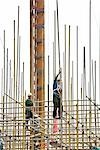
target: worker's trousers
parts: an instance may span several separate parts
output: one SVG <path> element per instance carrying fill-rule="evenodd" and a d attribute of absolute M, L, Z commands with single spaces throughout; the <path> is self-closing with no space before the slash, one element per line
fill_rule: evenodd
<path fill-rule="evenodd" d="M 26 108 L 25 115 L 26 113 L 26 126 L 28 129 L 28 123 L 29 119 L 33 119 L 33 114 L 31 110 L 32 109 Z"/>
<path fill-rule="evenodd" d="M 60 98 L 55 95 L 53 95 L 53 101 L 54 107 L 53 114 L 53 118 L 56 118 L 57 116 L 57 107 L 58 109 L 58 116 L 60 119 Z"/>

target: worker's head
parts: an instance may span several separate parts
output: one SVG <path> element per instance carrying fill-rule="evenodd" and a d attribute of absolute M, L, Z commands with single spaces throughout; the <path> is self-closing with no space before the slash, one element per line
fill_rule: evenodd
<path fill-rule="evenodd" d="M 28 98 L 31 98 L 32 97 L 32 93 L 29 93 L 28 96 Z"/>

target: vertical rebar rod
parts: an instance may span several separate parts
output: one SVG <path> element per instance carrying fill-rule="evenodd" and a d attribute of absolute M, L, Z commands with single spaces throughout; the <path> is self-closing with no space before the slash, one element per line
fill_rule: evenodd
<path fill-rule="evenodd" d="M 88 130 L 87 127 L 88 129 L 87 125 L 88 127 L 87 120 L 87 99 L 86 98 L 87 94 L 86 81 L 86 51 L 84 46 L 84 94 L 86 102 L 85 103 L 85 123 L 86 127 L 85 125 L 86 134 L 89 134 L 87 132 Z"/>
<path fill-rule="evenodd" d="M 69 141 L 68 139 L 69 142 L 68 143 L 70 148 L 70 25 L 69 27 L 69 42 L 68 47 L 69 45 L 68 49 L 69 47 L 68 52 L 68 106 L 69 118 L 68 122 L 69 120 L 68 125 L 69 126 L 68 129 Z"/>
<path fill-rule="evenodd" d="M 91 97 L 91 0 L 90 0 L 89 7 L 89 80 L 90 84 L 89 93 L 89 97 Z"/>
<path fill-rule="evenodd" d="M 83 121 L 85 125 L 85 119 L 84 121 L 85 117 L 84 119 L 85 115 L 84 112 L 85 114 L 85 101 L 84 103 L 85 97 L 85 47 L 83 47 L 83 119 L 84 117 Z"/>
<path fill-rule="evenodd" d="M 14 21 L 14 56 L 13 57 L 14 61 L 13 64 L 14 62 L 13 67 L 14 67 L 13 70 L 14 74 L 13 72 L 14 84 L 13 87 L 14 85 L 13 89 L 14 91 L 13 92 L 14 98 L 15 100 L 15 58 L 16 60 L 15 55 L 15 19 Z M 14 113 L 14 115 L 15 115 L 15 114 Z"/>
<path fill-rule="evenodd" d="M 77 93 L 76 97 L 77 99 L 77 139 L 76 137 L 77 143 L 77 150 L 78 150 L 78 138 L 79 140 L 78 133 L 78 119 L 79 121 L 78 114 L 79 116 L 78 111 L 78 25 L 76 28 L 76 65 L 77 63 L 76 69 L 76 73 L 77 81 L 76 79 L 77 83 L 77 89 L 76 87 Z"/>
<path fill-rule="evenodd" d="M 24 61 L 23 63 L 23 138 L 22 149 L 24 150 L 25 148 L 25 101 L 24 98 L 25 100 L 24 95 Z"/>
<path fill-rule="evenodd" d="M 58 10 L 59 12 L 58 7 L 58 0 L 56 0 L 57 12 L 56 10 L 57 14 L 57 31 L 58 35 L 57 33 L 58 37 L 58 51 L 59 63 L 59 68 L 61 67 L 60 64 L 61 66 L 60 61 L 60 37 L 59 33 L 60 35 L 59 30 L 59 14 Z"/>
<path fill-rule="evenodd" d="M 72 86 L 71 89 L 71 114 L 69 114 L 73 117 L 74 117 L 74 106 L 73 108 L 74 104 L 74 100 L 73 102 L 74 98 L 74 62 L 72 60 L 72 78 L 71 83 L 72 81 L 71 86 Z M 76 141 L 74 140 L 78 138 L 74 136 L 76 135 L 74 135 L 70 137 L 72 138 L 70 139 L 73 139 L 73 144 L 70 146 L 73 146 L 74 149 L 75 146 L 74 141 Z M 74 127 L 74 119 L 72 119 L 71 124 L 72 122 L 73 126 Z M 71 128 L 73 129 L 75 128 L 73 128 Z M 76 119 L 77 121 L 77 118 Z M 76 130 L 77 130 L 77 129 L 76 128 Z"/>
<path fill-rule="evenodd" d="M 76 71 L 77 83 L 77 104 L 78 102 L 78 25 L 76 28 L 76 60 L 77 66 Z"/>
<path fill-rule="evenodd" d="M 18 100 L 18 95 L 19 95 L 18 86 L 19 86 L 18 80 L 19 80 L 19 6 L 18 6 L 18 16 L 17 17 L 18 17 L 18 22 L 17 22 L 17 53 L 16 53 L 16 59 L 18 60 L 16 61 L 16 81 L 15 81 L 16 83 L 15 83 L 16 84 L 16 99 L 17 101 L 20 101 Z M 18 121 L 18 125 L 16 126 L 17 128 L 15 128 L 15 136 L 18 131 L 18 134 L 19 134 L 19 121 Z M 16 107 L 15 114 L 16 112 L 19 113 L 19 104 L 17 103 L 15 107 Z M 19 140 L 18 140 L 18 149 L 19 149 Z M 15 118 L 15 124 L 17 123 L 16 121 L 16 118 Z M 19 114 L 18 114 L 18 119 L 19 119 Z M 17 128 L 18 128 L 17 132 L 16 131 Z M 19 136 L 18 139 L 19 139 Z M 17 117 L 17 116 L 16 116 Z"/>
<path fill-rule="evenodd" d="M 64 101 L 62 100 L 62 93 L 60 94 L 60 115 L 61 115 L 61 120 L 60 119 L 61 123 L 60 123 L 60 134 L 61 134 L 61 137 L 60 140 L 61 140 L 61 149 L 62 149 L 62 142 L 64 141 L 62 140 L 63 139 L 63 136 L 62 133 L 63 133 L 63 124 L 62 124 L 62 102 Z M 61 80 L 61 82 L 62 82 L 62 69 L 60 68 L 61 69 L 60 80 Z M 61 84 L 62 84 L 62 83 Z"/>
<path fill-rule="evenodd" d="M 100 103 L 100 24 L 99 26 L 99 105 Z"/>
<path fill-rule="evenodd" d="M 54 45 L 55 45 L 53 41 L 53 79 L 53 81 L 56 75 L 55 70 L 56 67 L 55 64 L 55 56 L 56 58 L 55 53 L 55 46 Z"/>
<path fill-rule="evenodd" d="M 67 83 L 66 79 L 67 81 L 66 76 L 66 61 L 67 63 L 66 58 L 66 24 L 64 27 L 64 32 L 65 46 L 65 51 L 64 64 L 64 94 L 65 108 L 66 113 L 67 111 L 67 94 L 66 96 L 67 89 L 66 87 Z M 66 140 L 66 146 L 67 144 L 67 122 L 66 125 L 66 138 L 65 136 Z M 66 121 L 67 119 L 67 114 L 66 116 Z"/>
<path fill-rule="evenodd" d="M 85 94 L 86 90 L 85 87 L 86 89 L 85 84 L 85 72 L 86 68 L 85 70 L 86 65 L 86 61 L 85 58 L 86 60 L 85 55 L 85 45 L 83 48 L 83 114 L 84 120 L 83 118 L 84 126 L 84 131 L 86 128 L 86 116 L 85 115 L 86 111 L 86 107 L 84 106 L 86 106 L 85 102 L 86 96 L 86 92 Z M 84 136 L 84 138 L 85 138 L 85 137 Z"/>
<path fill-rule="evenodd" d="M 15 100 L 15 19 L 14 21 L 14 54 L 13 59 L 14 57 L 13 64 L 13 96 Z M 16 128 L 15 120 L 16 116 L 16 109 L 15 111 L 16 108 L 13 110 L 13 120 L 14 118 L 13 125 L 13 150 L 14 150 L 16 146 L 15 145 L 16 141 L 15 140 L 15 134 L 16 130 L 15 132 Z M 17 107 L 16 106 L 15 101 L 13 107 Z"/>
<path fill-rule="evenodd" d="M 4 65 L 3 63 L 4 67 L 4 87 L 3 85 L 4 89 L 4 93 L 3 96 L 4 94 L 3 101 L 3 131 L 4 133 L 4 128 L 5 124 L 4 126 L 5 113 L 5 109 L 4 111 L 5 107 L 5 29 L 4 32 Z"/>
<path fill-rule="evenodd" d="M 23 90 L 24 92 L 23 87 L 23 72 L 21 72 L 21 102 L 23 105 L 23 94 L 24 96 Z M 22 147 L 22 142 L 20 139 L 20 147 Z M 23 113 L 24 111 L 24 107 L 21 111 L 22 115 Z M 20 130 L 22 130 L 21 126 L 20 125 Z M 22 116 L 22 120 L 23 120 L 23 116 Z M 21 122 L 24 123 L 23 121 Z M 28 139 L 27 142 L 28 144 Z M 19 138 L 21 139 L 21 137 Z"/>
<path fill-rule="evenodd" d="M 99 26 L 99 105 L 100 103 L 100 24 Z"/>
<path fill-rule="evenodd" d="M 49 104 L 49 72 L 50 74 L 49 69 L 49 55 L 48 58 L 48 124 L 47 133 L 49 137 L 49 110 L 50 112 L 49 107 L 50 107 Z M 47 145 L 47 150 L 49 150 L 49 138 L 48 136 Z"/>
<path fill-rule="evenodd" d="M 83 110 L 82 120 L 84 131 L 86 127 L 85 124 L 85 47 L 83 47 L 83 97 L 82 102 L 83 100 L 82 107 L 83 105 L 82 112 Z M 84 142 L 85 137 L 83 133 L 83 144 Z M 83 146 L 84 148 L 84 143 Z"/>
<path fill-rule="evenodd" d="M 84 131 L 83 118 L 83 73 L 81 76 L 81 108 L 82 112 L 81 110 L 81 116 L 82 128 L 82 149 L 84 149 Z"/>
<path fill-rule="evenodd" d="M 17 34 L 17 52 L 16 56 L 17 60 L 16 65 L 16 100 L 18 100 L 18 74 L 19 60 L 19 5 L 18 7 L 18 21 Z"/>
<path fill-rule="evenodd" d="M 9 106 L 10 110 L 9 108 L 9 113 L 13 113 L 11 112 L 12 110 L 11 108 L 10 97 L 12 97 L 11 92 L 12 92 L 11 89 L 12 91 L 11 84 L 12 84 L 11 81 L 11 61 L 10 59 L 9 66 L 9 97 L 10 95 L 9 100 Z"/>
<path fill-rule="evenodd" d="M 2 71 L 1 74 L 2 72 L 1 77 L 1 101 L 2 105 L 1 103 L 2 111 L 2 117 L 1 117 L 3 121 L 2 127 L 2 131 L 4 135 L 4 104 L 3 106 L 4 98 L 4 76 L 3 72 L 4 74 L 3 70 L 4 72 L 3 67 L 1 71 Z"/>
<path fill-rule="evenodd" d="M 8 49 L 7 47 L 6 60 L 6 93 L 7 95 L 8 93 Z M 8 119 L 7 117 L 8 113 L 7 115 L 8 111 L 8 98 L 6 94 L 6 135 L 6 137 L 8 134 Z M 7 137 L 6 138 L 6 148 L 8 148 L 8 146 Z"/>
<path fill-rule="evenodd" d="M 18 75 L 18 103 L 20 100 L 20 47 L 21 37 L 19 37 L 19 62 Z M 18 142 L 21 140 L 19 140 L 19 136 L 20 132 L 19 134 L 20 130 L 20 124 L 18 120 Z M 19 114 L 20 116 L 19 112 L 20 114 L 19 103 L 18 106 L 18 119 L 19 121 L 20 117 Z M 18 148 L 19 148 L 20 143 L 19 145 L 18 143 Z"/>
<path fill-rule="evenodd" d="M 67 106 L 66 101 L 66 97 L 65 99 L 66 93 L 65 95 L 66 89 L 65 91 L 66 87 L 66 76 L 65 78 L 66 74 L 65 67 L 66 66 L 65 61 L 65 54 L 63 51 L 63 69 L 62 67 L 63 71 L 63 81 L 62 79 L 63 87 L 62 91 L 63 93 L 62 92 L 63 97 L 62 95 L 64 103 L 62 104 L 63 108 L 63 110 L 65 110 L 64 112 L 66 112 L 66 106 Z M 66 139 L 67 133 L 67 122 L 64 126 L 63 124 L 63 128 L 65 129 L 65 135 L 63 136 L 64 140 L 64 141 L 66 144 L 67 146 L 67 137 Z M 66 115 L 63 117 L 67 118 L 67 115 Z M 64 105 L 64 106 L 63 107 L 63 105 Z M 66 119 L 66 120 L 67 120 L 68 119 Z"/>
<path fill-rule="evenodd" d="M 11 71 L 11 61 L 10 59 L 9 66 L 9 97 L 10 95 L 9 99 L 8 103 L 9 101 L 9 107 L 8 105 L 9 111 L 7 112 L 11 114 L 11 119 L 13 117 L 12 114 L 12 108 L 13 110 L 11 101 L 10 97 L 12 97 L 12 84 Z M 11 149 L 11 134 L 9 137 L 9 149 Z M 9 132 L 11 128 L 12 131 L 13 128 L 11 126 L 8 128 Z"/>
<path fill-rule="evenodd" d="M 96 60 L 94 63 L 94 79 L 95 83 L 94 90 L 94 96 L 95 110 L 95 144 L 97 147 L 97 117 L 96 104 Z"/>
<path fill-rule="evenodd" d="M 54 65 L 54 79 L 56 75 L 56 11 L 54 11 L 54 55 L 53 56 L 54 60 L 53 63 L 54 61 L 53 67 Z"/>
<path fill-rule="evenodd" d="M 89 87 L 89 96 L 91 98 L 91 0 L 90 0 L 90 2 L 89 2 L 89 85 L 90 87 Z M 89 129 L 91 129 L 91 102 L 90 102 L 90 117 L 89 117 Z M 90 142 L 90 148 L 91 148 L 91 139 L 89 138 L 89 142 Z M 90 137 L 90 132 L 89 132 L 89 137 Z M 89 131 L 90 131 L 90 130 Z"/>
<path fill-rule="evenodd" d="M 4 95 L 3 98 L 3 128 L 2 131 L 4 136 L 4 126 L 5 128 L 4 123 L 5 116 L 4 111 Z"/>
<path fill-rule="evenodd" d="M 4 84 L 3 76 L 4 78 L 3 71 L 3 67 L 1 70 L 1 106 L 0 107 L 3 108 L 3 96 L 4 94 L 3 95 L 4 90 L 3 92 L 4 88 L 3 90 L 4 86 L 3 88 Z M 2 111 L 2 117 L 1 117 L 3 121 L 3 109 L 2 109 L 1 113 Z M 4 131 L 3 128 L 4 124 L 4 120 L 2 126 L 2 131 Z"/>

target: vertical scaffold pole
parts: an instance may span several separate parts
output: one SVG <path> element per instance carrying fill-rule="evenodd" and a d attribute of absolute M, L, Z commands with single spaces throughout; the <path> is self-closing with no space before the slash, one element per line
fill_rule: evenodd
<path fill-rule="evenodd" d="M 68 113 L 69 111 L 68 120 L 68 144 L 70 148 L 70 139 L 69 141 L 70 137 L 69 134 L 70 136 L 70 25 L 69 27 L 68 40 L 69 40 L 68 43 L 68 104 L 67 102 L 68 108 Z"/>
<path fill-rule="evenodd" d="M 3 77 L 4 77 L 3 73 L 3 69 L 2 67 L 1 74 L 1 107 L 3 108 L 3 97 L 4 93 L 3 94 L 4 90 L 3 92 L 4 88 L 3 90 L 4 86 L 3 88 L 4 84 L 4 82 Z M 2 131 L 4 131 L 3 127 L 4 125 L 4 121 L 3 121 L 2 126 Z M 2 120 L 3 120 L 3 114 L 4 116 L 3 111 L 3 109 L 2 110 L 2 118 L 1 116 Z"/>
<path fill-rule="evenodd" d="M 19 51 L 19 55 L 18 68 L 18 82 L 17 80 L 18 84 L 18 93 L 17 98 L 18 96 L 18 103 L 20 100 L 20 43 L 21 39 L 20 41 L 21 38 L 19 36 L 19 49 L 18 47 Z M 20 123 L 18 120 L 18 138 L 20 133 Z M 20 115 L 20 113 L 19 115 L 20 111 L 19 104 L 18 105 L 18 119 L 19 121 Z M 19 138 L 18 139 L 19 143 L 20 142 Z M 19 146 L 21 144 L 18 144 L 18 148 Z"/>
<path fill-rule="evenodd" d="M 82 128 L 82 149 L 84 149 L 84 131 L 83 118 L 83 111 L 81 111 L 81 116 Z M 83 104 L 82 100 L 83 102 L 83 87 L 82 89 L 83 85 L 83 75 L 82 73 L 81 80 L 81 110 L 83 110 L 82 104 L 83 106 L 82 102 Z"/>
<path fill-rule="evenodd" d="M 86 126 L 85 125 L 86 130 L 86 134 L 89 134 L 87 133 L 88 129 L 87 130 L 88 126 L 87 115 L 87 101 L 86 97 L 87 95 L 86 82 L 86 57 L 85 52 L 86 54 L 85 50 L 85 46 L 84 48 L 84 54 L 83 52 L 84 61 L 84 72 L 83 70 L 84 74 L 84 97 L 86 101 L 85 104 L 85 121 L 84 119 Z M 88 138 L 87 139 L 88 141 Z"/>
<path fill-rule="evenodd" d="M 95 84 L 94 89 L 95 87 L 94 92 L 94 96 L 95 110 L 95 146 L 97 146 L 97 117 L 96 104 L 96 60 L 94 63 L 94 80 Z"/>
<path fill-rule="evenodd" d="M 100 24 L 99 26 L 99 105 L 100 103 Z M 98 128 L 99 126 L 99 118 L 98 119 Z M 99 116 L 99 113 L 97 113 L 98 115 Z M 98 112 L 98 111 L 97 110 L 97 112 Z M 99 131 L 98 132 L 99 134 Z"/>
<path fill-rule="evenodd" d="M 8 93 L 8 49 L 7 47 L 7 51 L 6 62 L 6 94 Z M 8 100 L 7 94 L 6 96 L 6 137 L 8 134 L 8 120 L 7 116 L 8 114 L 7 115 L 8 111 L 8 104 L 7 106 L 8 102 Z M 6 138 L 6 148 L 8 148 L 7 137 Z"/>
<path fill-rule="evenodd" d="M 25 100 L 24 95 L 24 61 L 23 63 L 23 135 L 22 148 L 24 150 L 25 148 L 25 101 L 24 98 Z"/>
<path fill-rule="evenodd" d="M 78 25 L 76 28 L 76 57 L 77 67 L 75 68 L 77 68 L 76 72 L 77 82 L 77 106 L 76 104 L 77 110 L 77 116 L 76 114 L 77 118 L 76 117 L 77 121 L 77 126 L 76 124 L 77 127 L 77 131 L 76 129 L 77 133 L 77 139 L 76 137 L 77 143 L 77 150 L 78 150 L 78 144 L 79 146 L 78 142 L 79 144 L 78 139 L 79 139 L 78 134 L 78 121 L 79 119 L 78 114 L 79 116 L 78 111 Z"/>
<path fill-rule="evenodd" d="M 20 8 L 18 5 L 18 19 L 17 32 L 17 62 L 16 66 L 17 64 L 16 69 L 16 98 L 19 103 L 19 97 L 20 89 L 19 91 L 20 85 L 20 42 L 19 29 L 19 14 Z M 18 122 L 18 150 L 19 148 L 19 120 Z M 17 107 L 18 113 L 18 121 L 19 119 L 19 104 L 17 104 L 18 109 Z"/>
<path fill-rule="evenodd" d="M 64 36 L 65 42 L 65 51 L 64 64 L 64 95 L 65 109 L 67 113 L 67 100 L 66 89 L 67 91 L 66 86 L 67 85 L 66 78 L 66 25 L 64 26 L 64 30 L 65 38 Z M 67 122 L 65 126 L 66 128 L 66 137 L 65 135 L 66 141 L 66 146 L 67 144 Z M 67 119 L 67 114 L 66 116 L 66 121 Z"/>
<path fill-rule="evenodd" d="M 23 98 L 24 93 L 22 92 L 24 91 L 23 86 L 23 72 L 21 72 L 21 103 L 23 104 L 24 103 Z M 22 140 L 20 140 L 20 147 L 22 147 Z M 24 106 L 21 111 L 23 115 L 24 110 Z M 22 115 L 22 124 L 24 124 L 23 118 L 24 118 Z M 20 130 L 23 130 L 23 127 L 20 126 Z M 21 138 L 20 137 L 20 139 L 21 139 Z M 27 139 L 27 141 L 28 141 L 28 140 Z"/>
<path fill-rule="evenodd" d="M 10 95 L 9 100 L 9 106 L 10 110 L 9 108 L 9 113 L 12 113 L 11 110 L 12 112 L 11 108 L 10 97 L 12 97 L 11 93 L 13 92 L 11 91 L 12 89 L 11 76 L 11 61 L 10 59 L 9 66 L 9 97 Z"/>
<path fill-rule="evenodd" d="M 10 95 L 9 99 L 8 103 L 9 101 L 8 109 L 9 107 L 8 113 L 10 113 L 11 114 L 11 118 L 12 118 L 12 106 L 10 97 L 12 97 L 12 84 L 11 71 L 11 61 L 10 59 L 9 66 L 9 97 Z M 11 149 L 11 135 L 9 138 L 9 149 Z M 8 128 L 8 129 L 9 130 L 11 127 Z"/>
<path fill-rule="evenodd" d="M 4 91 L 3 89 L 4 93 L 3 96 L 4 94 L 3 99 L 3 134 L 4 132 L 4 124 L 5 114 L 4 116 L 5 111 L 4 108 L 5 110 L 5 29 L 4 32 L 4 65 L 3 63 L 4 67 L 4 73 L 3 71 L 4 79 Z"/>
<path fill-rule="evenodd" d="M 99 105 L 100 103 L 100 23 L 99 25 Z M 99 116 L 98 109 L 97 112 L 97 116 L 99 117 Z M 98 121 L 98 128 L 99 126 L 99 118 L 98 119 L 97 123 Z M 98 133 L 99 135 L 99 130 Z"/>
<path fill-rule="evenodd" d="M 91 0 L 90 0 L 89 5 L 89 97 L 91 100 Z M 91 128 L 91 101 L 90 104 L 90 108 L 89 117 L 90 115 L 89 120 L 89 128 L 90 130 Z M 91 134 L 89 129 L 89 136 L 90 147 L 91 149 L 91 143 L 90 134 Z"/>
<path fill-rule="evenodd" d="M 49 69 L 49 55 L 48 58 L 48 126 L 47 133 L 49 137 L 49 110 L 50 112 L 49 107 L 50 107 L 49 102 L 49 72 L 50 74 Z M 49 150 L 49 138 L 48 136 L 47 145 L 47 150 Z"/>
<path fill-rule="evenodd" d="M 13 96 L 15 100 L 15 19 L 14 21 L 14 55 L 13 59 L 14 57 L 13 64 L 13 73 L 14 71 L 13 76 Z M 13 110 L 13 150 L 14 150 L 16 146 L 15 145 L 15 141 L 16 143 L 15 138 L 15 134 L 16 130 L 15 132 L 16 128 L 15 120 L 16 116 L 15 111 L 16 108 Z M 13 107 L 17 107 L 16 106 L 15 101 Z"/>
<path fill-rule="evenodd" d="M 57 33 L 58 37 L 58 51 L 59 63 L 59 69 L 61 67 L 60 64 L 61 66 L 60 61 L 60 42 L 59 29 L 59 19 L 58 6 L 58 0 L 56 0 L 57 12 L 57 27 L 58 31 L 57 29 L 58 33 L 57 31 L 58 35 Z"/>
<path fill-rule="evenodd" d="M 56 11 L 54 11 L 54 46 L 53 53 L 54 51 L 53 56 L 53 67 L 54 77 L 55 79 L 56 73 Z"/>
<path fill-rule="evenodd" d="M 17 56 L 16 69 L 16 100 L 18 100 L 18 80 L 19 76 L 18 78 L 19 73 L 19 69 L 18 71 L 19 65 L 19 5 L 18 8 L 18 21 L 17 34 L 17 51 L 16 58 Z"/>
<path fill-rule="evenodd" d="M 74 117 L 74 62 L 72 60 L 72 72 L 71 85 L 71 115 L 70 113 L 71 117 Z M 74 144 L 75 139 L 77 139 L 75 136 L 75 134 L 71 136 L 71 139 L 73 139 L 73 144 L 71 144 L 71 149 L 72 147 L 73 145 L 73 149 L 75 145 Z M 74 119 L 72 119 L 71 122 L 71 124 L 75 125 L 74 124 Z M 74 127 L 74 125 L 72 128 L 73 131 Z M 77 121 L 77 118 L 76 119 Z M 77 129 L 76 128 L 76 130 L 77 130 Z M 71 131 L 71 133 L 72 133 L 72 132 Z"/>
<path fill-rule="evenodd" d="M 19 54 L 19 50 L 18 52 L 19 45 L 18 47 L 19 43 L 19 5 L 18 7 L 18 21 L 17 34 L 17 51 L 16 58 L 17 56 L 16 69 L 16 99 L 18 102 L 18 69 L 19 65 L 18 67 L 19 63 L 18 64 L 19 60 L 19 58 L 18 60 Z M 17 112 L 18 112 L 19 106 L 19 104 L 16 104 L 16 109 L 15 107 L 16 111 Z M 18 141 L 18 150 L 19 148 L 19 140 Z M 19 120 L 18 122 L 18 129 L 19 127 Z M 19 128 L 18 131 L 19 132 Z M 19 139 L 19 137 L 17 138 Z M 16 127 L 16 129 L 17 129 L 17 128 Z M 16 133 L 15 132 L 15 134 L 16 134 Z M 18 133 L 18 134 L 19 134 L 20 133 Z"/>

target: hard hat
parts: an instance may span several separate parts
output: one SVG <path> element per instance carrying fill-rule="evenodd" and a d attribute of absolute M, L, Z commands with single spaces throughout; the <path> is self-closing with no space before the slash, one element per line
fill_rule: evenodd
<path fill-rule="evenodd" d="M 32 93 L 29 93 L 28 96 L 32 96 Z"/>

